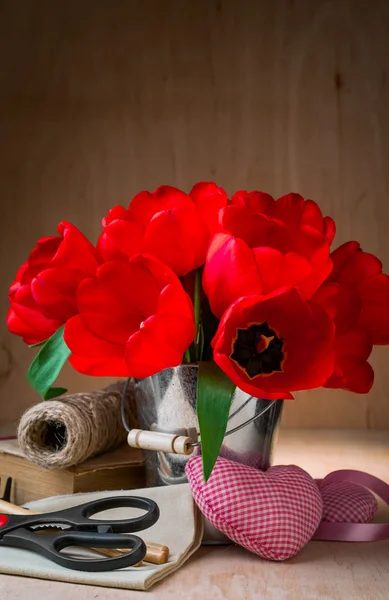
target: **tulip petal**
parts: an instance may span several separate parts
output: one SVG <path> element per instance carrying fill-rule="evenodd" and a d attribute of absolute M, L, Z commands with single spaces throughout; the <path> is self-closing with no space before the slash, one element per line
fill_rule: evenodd
<path fill-rule="evenodd" d="M 108 212 L 107 216 L 103 218 L 102 223 L 104 228 L 116 220 L 125 220 L 134 221 L 130 214 L 129 210 L 120 205 L 116 205 L 111 209 Z"/>
<path fill-rule="evenodd" d="M 253 248 L 252 252 L 257 266 L 260 277 L 262 293 L 265 294 L 283 285 L 287 285 L 287 283 L 280 282 L 281 278 L 280 274 L 284 272 L 285 256 L 280 252 L 273 248 L 262 246 L 257 248 Z"/>
<path fill-rule="evenodd" d="M 32 297 L 29 285 L 20 287 L 11 303 L 11 307 L 18 318 L 27 325 L 29 333 L 31 328 L 36 329 L 37 332 L 45 332 L 48 334 L 42 339 L 46 339 L 60 327 L 62 323 L 56 319 L 49 318 L 44 315 Z"/>
<path fill-rule="evenodd" d="M 264 247 L 260 247 L 252 250 L 260 274 L 263 293 L 267 294 L 278 288 L 285 286 L 295 286 L 303 292 L 308 287 L 310 292 L 310 281 L 312 277 L 312 269 L 308 261 L 302 256 L 295 253 L 288 253 L 284 255 L 280 252 L 272 248 Z"/>
<path fill-rule="evenodd" d="M 277 199 L 273 209 L 273 217 L 282 221 L 290 227 L 295 228 L 299 227 L 301 223 L 304 207 L 304 198 L 298 194 L 294 193 L 289 193 Z"/>
<path fill-rule="evenodd" d="M 317 203 L 311 200 L 306 200 L 303 206 L 302 213 L 302 224 L 307 225 L 316 229 L 323 234 L 324 232 L 323 216 L 321 210 Z"/>
<path fill-rule="evenodd" d="M 371 353 L 372 349 L 372 342 L 369 334 L 362 326 L 356 326 L 346 333 L 336 337 L 335 345 L 336 353 L 345 357 L 354 357 L 362 361 L 367 360 Z"/>
<path fill-rule="evenodd" d="M 203 275 L 203 287 L 210 303 L 211 310 L 219 318 L 229 305 L 242 296 L 261 293 L 262 287 L 260 275 L 252 252 L 244 241 L 226 234 L 219 233 L 214 236 L 209 248 Z"/>
<path fill-rule="evenodd" d="M 273 240 L 276 236 L 283 240 L 284 227 L 282 223 L 279 223 L 265 215 L 261 214 L 253 214 L 243 207 L 234 205 L 226 207 L 220 211 L 220 221 L 223 229 L 232 235 L 245 241 L 250 248 L 264 246 L 274 246 Z"/>
<path fill-rule="evenodd" d="M 76 300 L 76 294 L 79 283 L 86 277 L 84 271 L 77 271 L 62 269 L 59 274 L 58 269 L 46 269 L 38 274 L 31 283 L 31 292 L 35 300 L 45 313 L 50 315 L 63 323 L 69 318 L 78 312 Z"/>
<path fill-rule="evenodd" d="M 350 256 L 340 274 L 338 275 L 337 280 L 340 283 L 357 283 L 360 281 L 378 274 L 382 272 L 382 263 L 376 256 L 363 252 L 359 251 Z"/>
<path fill-rule="evenodd" d="M 128 376 L 128 370 L 124 358 L 123 346 L 111 343 L 96 336 L 86 327 L 79 314 L 69 320 L 65 326 L 64 335 L 64 339 L 72 354 L 69 358 L 69 361 L 75 370 L 81 373 L 92 376 L 123 377 Z"/>
<path fill-rule="evenodd" d="M 356 325 L 361 312 L 361 299 L 355 287 L 350 285 L 344 284 L 328 283 L 321 286 L 314 295 L 313 300 L 324 308 L 336 325 L 337 335 L 341 335 L 347 332 Z"/>
<path fill-rule="evenodd" d="M 28 268 L 28 261 L 25 261 L 17 271 L 14 282 L 10 286 L 8 295 L 10 300 L 11 300 L 14 293 L 18 290 L 21 285 L 25 285 L 21 282 L 23 281 L 23 277 L 26 272 Z M 30 277 L 27 283 L 29 283 L 29 282 L 31 278 Z"/>
<path fill-rule="evenodd" d="M 166 368 L 178 366 L 182 361 L 184 353 L 194 338 L 194 322 L 182 317 L 169 314 L 158 314 L 150 317 L 145 321 L 140 329 L 129 338 L 125 351 L 126 361 L 129 375 L 138 378 L 148 377 Z"/>
<path fill-rule="evenodd" d="M 271 215 L 275 204 L 274 198 L 269 194 L 255 190 L 250 192 L 243 190 L 235 192 L 231 199 L 231 206 L 241 206 L 247 208 L 251 212 L 257 214 L 262 214 Z"/>
<path fill-rule="evenodd" d="M 283 308 L 282 325 L 278 325 L 278 315 L 272 315 L 271 327 L 275 327 L 284 338 L 284 352 L 286 357 L 282 373 L 274 373 L 271 386 L 282 385 L 292 391 L 311 389 L 322 386 L 333 372 L 335 357 L 333 349 L 333 343 L 335 327 L 325 311 L 319 306 L 314 303 L 307 303 L 310 310 L 310 316 L 305 314 L 305 308 L 294 293 L 287 294 L 289 306 Z M 287 323 L 285 317 L 296 319 L 298 326 L 298 335 L 294 333 L 296 329 L 295 324 Z"/>
<path fill-rule="evenodd" d="M 215 361 L 218 365 L 237 387 L 255 398 L 258 398 L 270 400 L 289 399 L 293 399 L 293 395 L 287 390 L 277 390 L 272 391 L 261 389 L 259 382 L 252 383 L 242 379 L 242 374 L 239 368 L 224 354 L 216 354 Z"/>
<path fill-rule="evenodd" d="M 18 270 L 17 277 L 22 285 L 29 284 L 36 275 L 42 270 L 47 267 L 56 253 L 62 241 L 60 237 L 53 236 L 51 237 L 41 238 L 37 243 L 36 247 L 31 252 L 27 261 L 22 266 L 23 271 L 21 274 Z"/>
<path fill-rule="evenodd" d="M 82 271 L 87 275 L 94 275 L 98 266 L 97 251 L 91 243 L 75 226 L 70 223 L 63 221 L 58 225 L 57 230 L 63 238 L 62 242 L 59 246 L 57 251 L 52 260 L 50 266 L 55 267 L 67 268 L 68 270 Z"/>
<path fill-rule="evenodd" d="M 194 310 L 192 302 L 188 295 L 184 291 L 180 284 L 168 284 L 161 292 L 158 301 L 158 314 L 168 313 L 183 317 L 194 323 Z"/>
<path fill-rule="evenodd" d="M 331 253 L 331 257 L 333 264 L 333 268 L 331 273 L 327 281 L 337 281 L 340 274 L 347 262 L 350 257 L 354 255 L 358 251 L 360 251 L 360 244 L 355 241 L 349 241 L 351 242 L 344 243 Z"/>
<path fill-rule="evenodd" d="M 18 316 L 12 308 L 10 308 L 7 313 L 6 320 L 7 326 L 10 332 L 23 338 L 24 342 L 30 345 L 41 342 L 47 339 L 56 331 L 53 327 L 46 330 L 40 330 L 35 326 L 31 326 L 20 318 Z"/>
<path fill-rule="evenodd" d="M 338 360 L 338 368 L 342 375 L 332 375 L 323 387 L 337 389 L 344 389 L 351 392 L 365 394 L 369 392 L 374 382 L 374 372 L 371 366 L 368 362 L 351 357 L 346 357 L 344 356 Z"/>
<path fill-rule="evenodd" d="M 389 278 L 386 274 L 380 273 L 365 280 L 358 285 L 358 290 L 361 298 L 362 306 L 359 322 L 369 333 L 372 339 L 373 344 L 389 344 Z"/>
<path fill-rule="evenodd" d="M 129 207 L 129 214 L 145 228 L 156 213 L 163 211 L 195 208 L 190 197 L 179 189 L 169 186 L 161 186 L 152 193 L 145 191 L 138 193 L 132 200 Z"/>
<path fill-rule="evenodd" d="M 335 222 L 331 217 L 327 216 L 325 217 L 324 218 L 324 233 L 330 245 L 331 245 L 334 239 L 336 232 L 336 226 Z"/>
<path fill-rule="evenodd" d="M 144 251 L 155 256 L 170 267 L 179 275 L 185 275 L 190 271 L 199 267 L 204 263 L 209 240 L 209 234 L 205 224 L 194 207 L 165 210 L 154 215 L 146 230 L 144 238 Z"/>
<path fill-rule="evenodd" d="M 160 289 L 155 279 L 145 266 L 138 261 L 130 262 L 123 260 L 106 262 L 98 271 L 97 278 L 84 280 L 79 287 L 78 294 L 78 305 L 84 321 L 89 330 L 95 335 L 114 343 L 125 345 L 130 335 L 137 331 L 141 322 L 155 312 L 157 308 Z"/>
<path fill-rule="evenodd" d="M 212 182 L 200 182 L 195 184 L 189 194 L 196 206 L 201 217 L 206 224 L 207 225 L 210 236 L 213 236 L 216 232 L 220 230 L 219 219 L 219 210 L 226 206 L 228 199 L 226 192 L 221 188 Z"/>
<path fill-rule="evenodd" d="M 169 266 L 154 257 L 154 256 L 146 254 L 135 256 L 129 261 L 131 265 L 137 266 L 148 271 L 155 280 L 159 289 L 163 289 L 166 284 L 170 283 L 177 284 L 178 280 L 177 276 Z"/>
<path fill-rule="evenodd" d="M 100 255 L 104 260 L 109 260 L 126 256 L 129 258 L 142 252 L 143 244 L 143 231 L 141 227 L 137 222 L 130 220 L 121 220 L 113 220 L 109 225 L 107 225 L 104 231 L 100 236 L 98 241 L 97 248 Z"/>
<path fill-rule="evenodd" d="M 361 302 L 361 310 L 359 322 L 370 334 L 373 344 L 389 344 L 389 277 L 382 273 L 382 263 L 378 258 L 371 254 L 362 251 L 358 242 L 351 241 L 342 245 L 332 253 L 333 270 L 327 281 L 341 283 L 347 283 L 355 286 L 359 294 Z"/>

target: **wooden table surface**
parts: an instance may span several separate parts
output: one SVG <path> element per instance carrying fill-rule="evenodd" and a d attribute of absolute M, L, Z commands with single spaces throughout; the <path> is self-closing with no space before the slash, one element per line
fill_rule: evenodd
<path fill-rule="evenodd" d="M 296 557 L 284 563 L 267 562 L 237 546 L 203 547 L 178 571 L 146 592 L 127 591 L 0 575 L 0 600 L 27 600 L 52 598 L 56 600 L 68 600 L 74 596 L 78 600 L 171 600 L 263 600 L 389 600 L 389 541 L 366 544 L 356 544 L 312 542 Z M 322 477 L 331 471 L 340 468 L 355 468 L 367 471 L 389 482 L 389 431 L 299 430 L 282 430 L 274 462 L 278 464 L 298 464 L 316 477 Z M 380 506 L 380 519 L 389 520 L 389 509 Z"/>

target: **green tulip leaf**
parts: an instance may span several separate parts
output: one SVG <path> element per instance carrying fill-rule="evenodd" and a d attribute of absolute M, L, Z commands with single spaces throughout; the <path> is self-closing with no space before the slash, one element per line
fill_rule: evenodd
<path fill-rule="evenodd" d="M 235 386 L 219 367 L 212 361 L 199 363 L 199 367 L 197 389 L 197 414 L 199 423 L 203 466 L 203 474 L 206 482 L 209 478 L 216 462 L 224 437 L 227 425 L 231 402 Z"/>
<path fill-rule="evenodd" d="M 64 332 L 64 326 L 62 326 L 46 341 L 37 354 L 31 364 L 27 374 L 28 381 L 33 388 L 41 395 L 43 399 L 48 400 L 65 393 L 67 390 L 61 387 L 51 387 L 51 385 L 56 379 L 66 361 L 71 353 L 64 340 L 63 334 Z"/>
<path fill-rule="evenodd" d="M 45 344 L 47 340 L 43 340 L 45 341 L 38 342 L 34 344 L 30 344 L 28 347 L 30 348 L 39 347 Z"/>
<path fill-rule="evenodd" d="M 47 391 L 44 396 L 44 400 L 49 400 L 62 395 L 67 392 L 67 389 L 62 387 L 50 387 Z"/>

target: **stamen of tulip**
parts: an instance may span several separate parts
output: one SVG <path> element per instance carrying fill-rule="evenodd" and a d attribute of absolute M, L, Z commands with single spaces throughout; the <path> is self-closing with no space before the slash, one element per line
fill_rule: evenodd
<path fill-rule="evenodd" d="M 275 372 L 282 372 L 284 355 L 283 350 L 284 340 L 273 330 L 269 326 L 267 322 L 252 324 L 246 329 L 237 329 L 237 335 L 233 342 L 230 358 L 251 378 L 261 375 L 268 376 Z"/>
<path fill-rule="evenodd" d="M 257 343 L 256 348 L 257 353 L 260 354 L 268 348 L 272 340 L 274 340 L 275 336 L 274 335 L 269 337 L 261 334 L 261 338 L 259 342 Z"/>

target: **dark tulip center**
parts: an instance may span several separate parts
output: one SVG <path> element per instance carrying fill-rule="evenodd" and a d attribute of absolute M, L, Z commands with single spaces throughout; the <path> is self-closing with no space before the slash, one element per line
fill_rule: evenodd
<path fill-rule="evenodd" d="M 284 340 L 278 337 L 274 331 L 270 329 L 267 321 L 260 324 L 253 324 L 247 329 L 237 329 L 237 336 L 233 346 L 233 351 L 230 356 L 247 374 L 251 378 L 261 374 L 270 374 L 274 372 L 282 372 L 282 362 L 284 357 L 283 350 Z"/>

